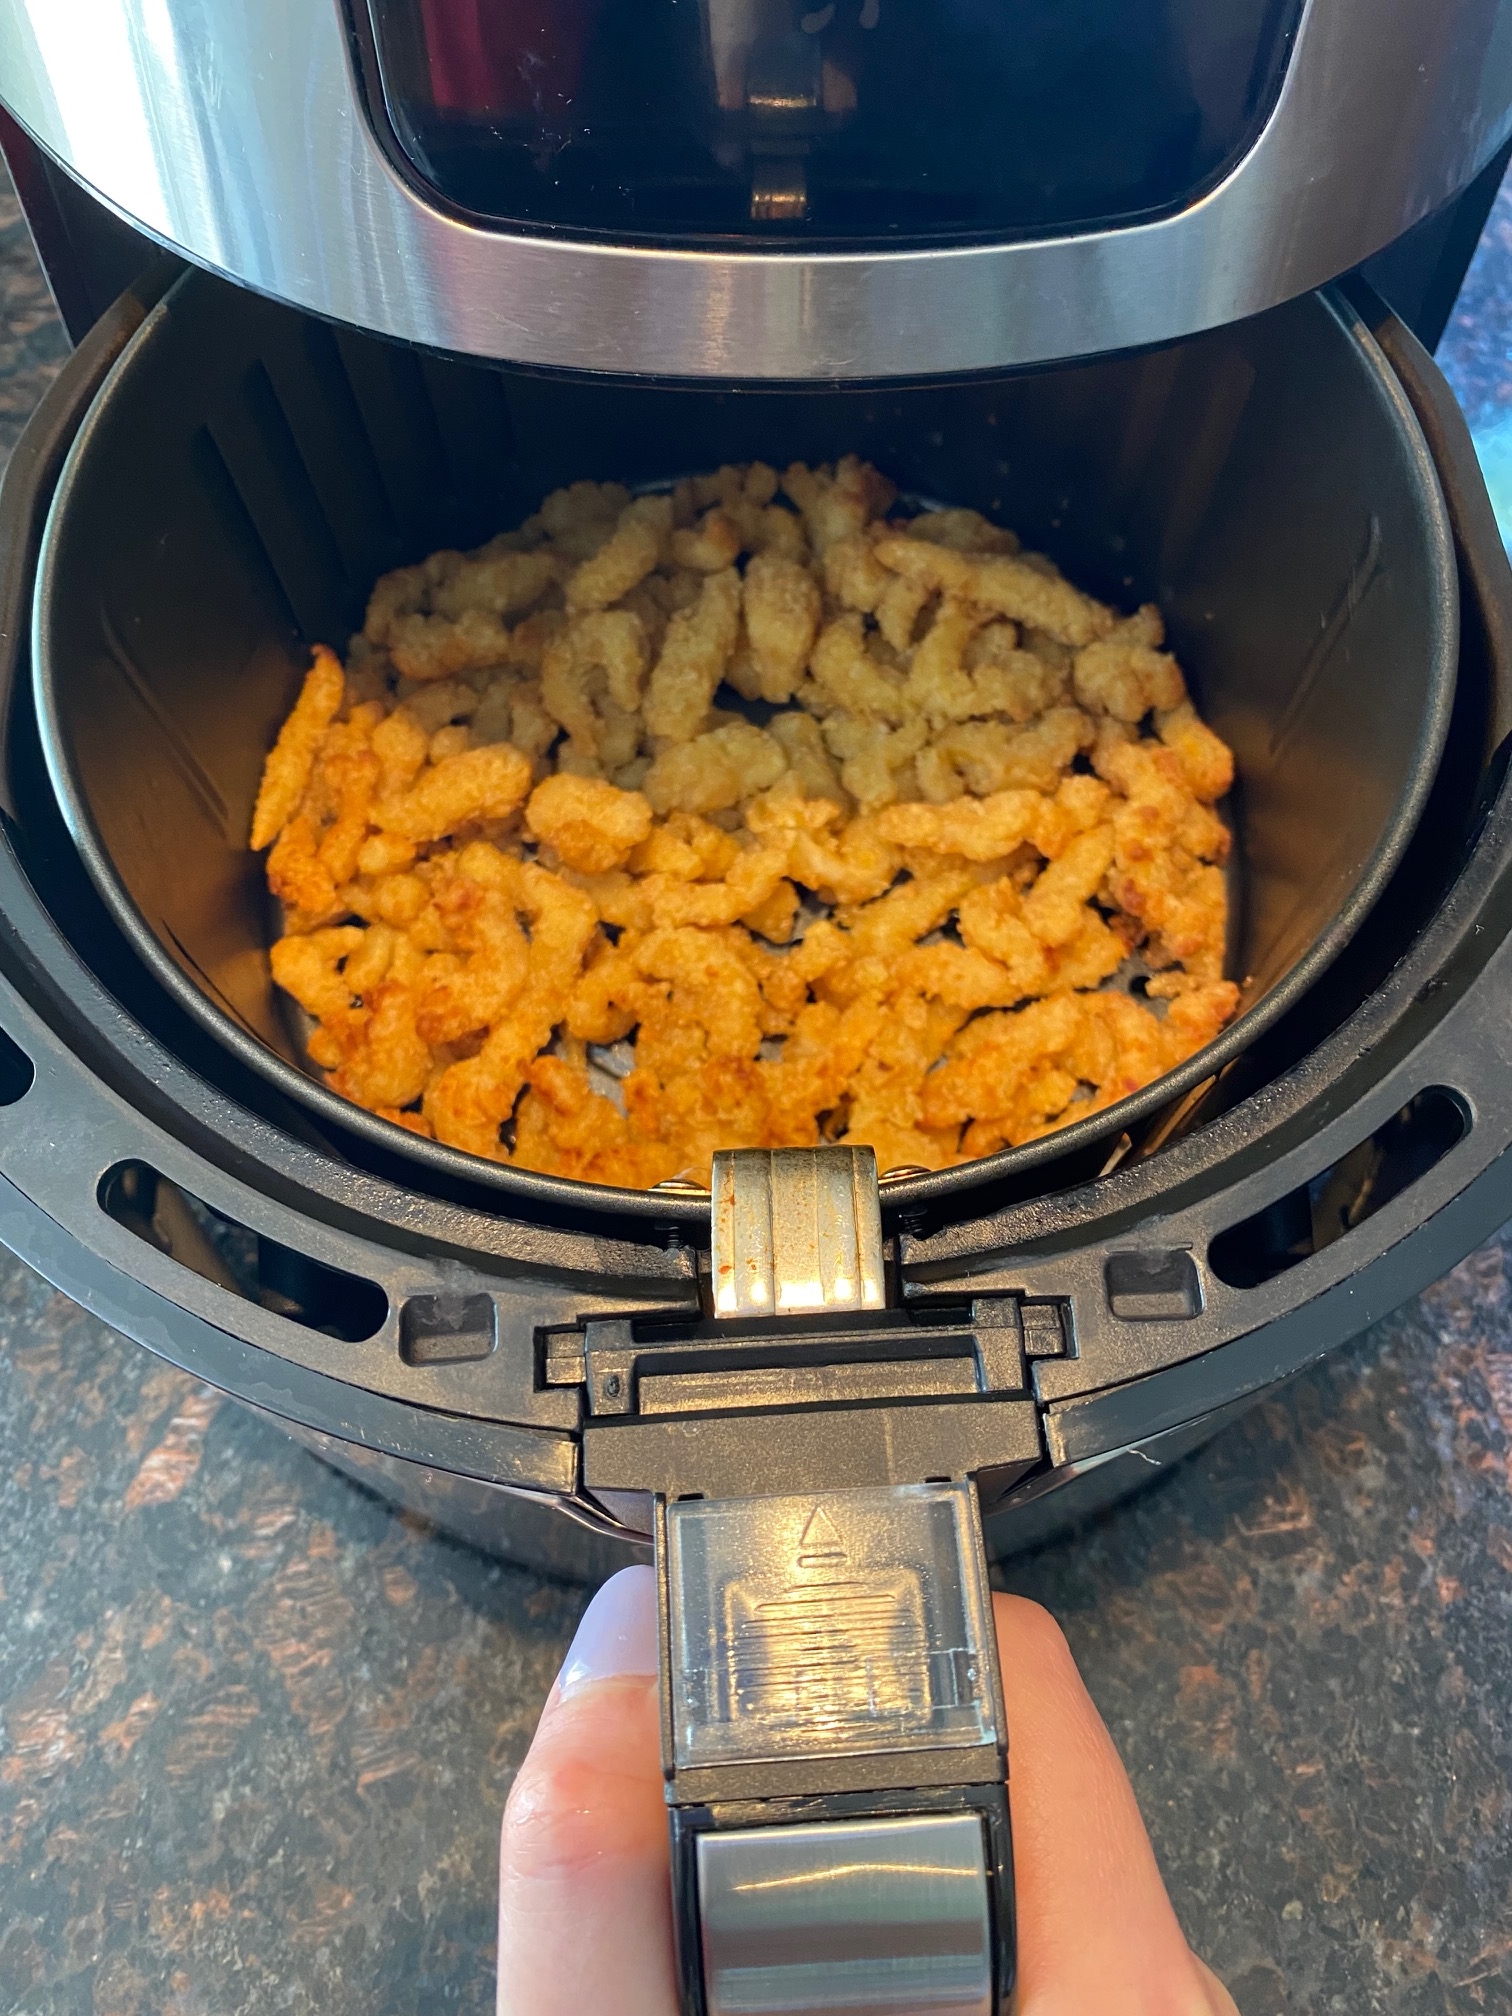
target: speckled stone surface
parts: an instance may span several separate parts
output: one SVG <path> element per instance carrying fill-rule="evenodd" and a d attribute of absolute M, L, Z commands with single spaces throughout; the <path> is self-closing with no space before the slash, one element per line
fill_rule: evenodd
<path fill-rule="evenodd" d="M 1056 1611 L 1128 1764 L 1183 1926 L 1234 1991 L 1244 2016 L 1330 2011 L 1411 2016 L 1512 2008 L 1512 1234 L 1505 1233 L 1421 1298 L 1222 1436 L 1171 1478 L 1083 1534 L 1010 1569 L 1008 1583 Z"/>
<path fill-rule="evenodd" d="M 1437 355 L 1474 430 L 1479 430 L 1512 412 L 1512 182 L 1510 178 L 1499 191 Z"/>
<path fill-rule="evenodd" d="M 584 1595 L 484 1560 L 396 1515 L 255 1421 L 113 1335 L 16 1263 L 0 1257 L 0 2012 L 23 2016 L 407 2016 L 493 2007 L 492 1904 L 497 1816 Z M 1182 1921 L 1251 2016 L 1419 2016 L 1512 2009 L 1512 1239 L 1505 1234 L 1422 1298 L 1090 1531 L 1011 1565 L 1006 1580 L 1058 1613 L 1129 1765 Z M 12 211 L 0 207 L 0 442 L 7 443 L 63 351 Z M 1489 356 L 1507 339 L 1479 325 Z"/>
<path fill-rule="evenodd" d="M 1512 182 L 1509 178 L 1499 191 L 1437 356 L 1467 416 L 1505 542 L 1512 548 Z"/>
<path fill-rule="evenodd" d="M 26 224 L 3 167 L 0 163 L 0 469 L 4 465 L 38 401 L 68 353 L 69 346 L 45 282 L 34 257 Z"/>

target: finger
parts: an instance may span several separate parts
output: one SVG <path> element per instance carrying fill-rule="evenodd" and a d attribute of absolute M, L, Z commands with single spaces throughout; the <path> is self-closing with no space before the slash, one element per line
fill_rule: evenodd
<path fill-rule="evenodd" d="M 507 1803 L 501 1840 L 498 1982 L 498 2016 L 673 2016 L 678 2006 L 672 1957 L 667 1822 L 661 1774 L 657 1670 L 657 1605 L 654 1571 L 637 1566 L 620 1572 L 595 1595 L 585 1614 Z"/>
<path fill-rule="evenodd" d="M 499 2005 L 501 2016 L 564 2016 L 606 2005 L 627 2016 L 668 2016 L 676 2008 L 655 1679 L 655 1590 L 650 1570 L 631 1570 L 614 1579 L 591 1604 L 510 1799 L 501 1854 Z M 1125 1772 L 1056 1625 L 1038 1606 L 1000 1596 L 997 1618 L 1013 1747 L 1012 1790 L 1023 2016 L 1231 2016 L 1233 2001 L 1187 1948 L 1165 1893 Z"/>
<path fill-rule="evenodd" d="M 1201 1980 L 1208 1994 L 1211 2016 L 1241 2016 L 1237 2005 L 1224 1985 L 1208 1966 L 1199 1958 L 1194 1959 Z"/>
<path fill-rule="evenodd" d="M 1010 1790 L 1017 1893 L 1021 2016 L 1224 2016 L 1225 2003 L 1213 1999 L 1172 1911 L 1126 1772 L 1056 1623 L 1038 1604 L 999 1594 L 995 1604 L 1010 1740 Z"/>

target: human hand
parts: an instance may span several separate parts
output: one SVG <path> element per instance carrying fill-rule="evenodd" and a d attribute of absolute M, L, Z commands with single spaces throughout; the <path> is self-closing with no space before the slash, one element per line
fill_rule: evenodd
<path fill-rule="evenodd" d="M 590 1603 L 509 1798 L 502 1829 L 498 2016 L 676 2016 L 666 1812 L 660 1758 L 654 1571 L 638 1566 L 611 1578 Z M 1001 1594 L 994 1598 L 1011 1748 L 1011 1804 L 1018 1916 L 1019 2016 L 1239 2016 L 1231 1997 L 1188 1946 L 1170 1905 L 1126 1773 L 1055 1622 L 1035 1603 Z"/>

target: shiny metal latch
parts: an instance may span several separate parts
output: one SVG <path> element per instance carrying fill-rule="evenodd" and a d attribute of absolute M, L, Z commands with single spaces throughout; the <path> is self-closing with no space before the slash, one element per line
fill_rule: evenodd
<path fill-rule="evenodd" d="M 833 1312 L 875 1310 L 886 1306 L 881 1219 L 875 1156 L 869 1148 L 837 1148 L 721 1152 L 714 1156 L 711 1239 L 714 1313 L 719 1317 L 784 1316 L 824 1310 Z"/>

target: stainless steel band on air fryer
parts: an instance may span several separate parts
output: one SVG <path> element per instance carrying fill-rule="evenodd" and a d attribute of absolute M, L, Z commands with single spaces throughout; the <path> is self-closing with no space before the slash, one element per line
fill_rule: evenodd
<path fill-rule="evenodd" d="M 424 193 L 381 143 L 355 66 L 353 33 L 337 0 L 72 0 L 0 0 L 0 70 L 9 107 L 44 147 L 126 218 L 198 261 L 263 292 L 348 323 L 440 349 L 562 368 L 694 377 L 858 379 L 992 369 L 1159 341 L 1246 316 L 1323 282 L 1387 243 L 1466 183 L 1507 134 L 1512 96 L 1512 12 L 1494 0 L 1306 0 L 1269 116 L 1251 147 L 1217 184 L 1164 214 L 1107 228 L 988 241 L 826 251 L 744 234 L 721 243 L 637 243 L 619 226 L 598 237 L 482 227 Z M 717 18 L 732 0 L 704 0 Z"/>

